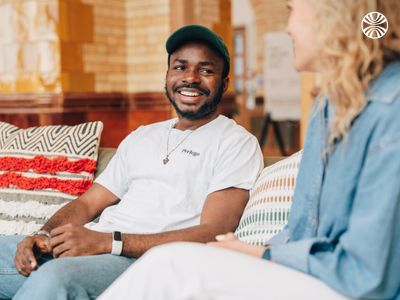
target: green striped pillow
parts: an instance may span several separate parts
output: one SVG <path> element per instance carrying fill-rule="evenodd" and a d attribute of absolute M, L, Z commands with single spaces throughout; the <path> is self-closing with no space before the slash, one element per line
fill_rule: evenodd
<path fill-rule="evenodd" d="M 238 227 L 234 234 L 241 240 L 247 243 L 255 245 L 265 245 L 269 239 L 281 231 L 288 221 L 289 214 L 299 166 L 302 155 L 302 150 L 291 156 L 272 165 L 267 167 L 262 171 L 250 193 L 250 198 L 243 213 Z"/>

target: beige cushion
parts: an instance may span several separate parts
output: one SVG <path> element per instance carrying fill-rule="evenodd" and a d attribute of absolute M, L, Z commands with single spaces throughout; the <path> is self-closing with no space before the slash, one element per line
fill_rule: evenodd
<path fill-rule="evenodd" d="M 299 166 L 302 155 L 302 150 L 285 159 L 279 161 L 272 165 L 265 167 L 257 180 L 253 189 L 250 193 L 250 197 L 242 216 L 238 227 L 235 233 L 239 239 L 253 245 L 265 245 L 270 238 L 282 230 L 287 223 L 289 214 Z"/>
<path fill-rule="evenodd" d="M 97 178 L 104 170 L 113 156 L 114 156 L 116 152 L 116 148 L 100 148 L 98 153 L 97 168 L 95 175 L 95 178 Z"/>
<path fill-rule="evenodd" d="M 34 127 L 23 129 L 0 121 L 0 234 L 26 234 L 38 229 L 56 211 L 70 201 L 86 191 L 92 183 L 96 166 L 100 136 L 104 125 L 100 122 L 93 122 L 72 126 L 59 125 L 53 126 Z"/>

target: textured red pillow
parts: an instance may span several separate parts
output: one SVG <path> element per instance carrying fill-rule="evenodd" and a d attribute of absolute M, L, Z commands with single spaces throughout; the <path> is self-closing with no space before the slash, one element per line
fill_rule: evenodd
<path fill-rule="evenodd" d="M 0 234 L 24 234 L 38 229 L 53 213 L 71 200 L 83 193 L 91 186 L 96 168 L 97 154 L 103 126 L 101 122 L 93 122 L 72 126 L 57 125 L 53 126 L 33 127 L 25 129 L 21 129 L 8 123 L 0 122 Z"/>

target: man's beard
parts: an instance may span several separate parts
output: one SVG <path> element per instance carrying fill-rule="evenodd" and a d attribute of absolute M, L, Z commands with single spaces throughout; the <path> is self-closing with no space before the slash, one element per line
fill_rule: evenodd
<path fill-rule="evenodd" d="M 216 95 L 211 99 L 207 99 L 201 107 L 196 111 L 182 111 L 178 106 L 175 101 L 171 96 L 166 86 L 165 87 L 165 92 L 166 96 L 173 106 L 180 117 L 190 120 L 197 120 L 205 118 L 209 116 L 215 112 L 223 94 L 223 83 L 218 88 Z M 188 88 L 197 88 L 192 85 L 187 85 L 185 86 L 179 86 L 179 88 L 185 87 Z"/>

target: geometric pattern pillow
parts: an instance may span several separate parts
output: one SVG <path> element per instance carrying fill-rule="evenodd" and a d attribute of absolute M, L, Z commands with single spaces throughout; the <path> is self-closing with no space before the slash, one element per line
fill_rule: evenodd
<path fill-rule="evenodd" d="M 91 186 L 96 167 L 100 138 L 103 127 L 102 122 L 91 122 L 73 126 L 58 125 L 52 126 L 32 127 L 25 130 L 4 122 L 0 122 L 0 234 L 28 234 L 38 229 L 60 208 L 83 193 Z"/>
<path fill-rule="evenodd" d="M 302 155 L 302 150 L 289 157 L 263 169 L 255 184 L 254 188 L 250 192 L 250 198 L 245 208 L 235 233 L 238 239 L 252 245 L 263 245 L 267 244 L 268 240 L 281 231 L 288 221 L 289 214 L 298 171 Z"/>

